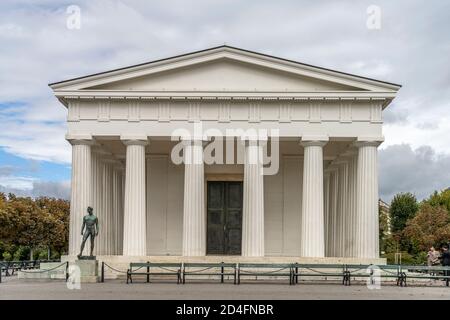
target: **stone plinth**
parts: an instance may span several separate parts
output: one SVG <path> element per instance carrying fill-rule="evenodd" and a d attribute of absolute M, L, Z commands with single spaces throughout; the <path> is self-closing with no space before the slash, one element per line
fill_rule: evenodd
<path fill-rule="evenodd" d="M 83 283 L 87 283 L 98 282 L 98 260 L 75 260 L 75 261 L 70 264 L 70 265 L 78 267 L 80 271 L 80 275 L 81 277 L 80 282 Z"/>

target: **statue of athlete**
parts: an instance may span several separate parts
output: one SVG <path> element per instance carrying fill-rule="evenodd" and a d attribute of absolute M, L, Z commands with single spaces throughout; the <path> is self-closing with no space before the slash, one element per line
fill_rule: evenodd
<path fill-rule="evenodd" d="M 83 237 L 81 245 L 80 253 L 77 258 L 80 258 L 84 249 L 87 238 L 90 237 L 90 241 L 91 245 L 90 250 L 90 254 L 91 258 L 93 256 L 94 242 L 95 237 L 98 235 L 99 228 L 98 225 L 98 219 L 93 213 L 93 208 L 88 206 L 87 210 L 88 214 L 83 217 L 83 222 L 82 227 L 81 234 Z M 87 227 L 86 228 L 85 232 L 83 232 L 85 227 Z"/>

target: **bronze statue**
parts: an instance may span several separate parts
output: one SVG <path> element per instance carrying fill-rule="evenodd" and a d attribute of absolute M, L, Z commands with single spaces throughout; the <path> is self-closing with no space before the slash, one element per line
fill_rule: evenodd
<path fill-rule="evenodd" d="M 88 214 L 83 217 L 83 222 L 82 227 L 81 234 L 83 237 L 81 245 L 80 253 L 77 258 L 80 258 L 84 249 L 85 243 L 88 237 L 90 237 L 90 241 L 91 245 L 90 250 L 90 256 L 93 257 L 94 241 L 95 238 L 98 234 L 99 229 L 98 224 L 98 219 L 93 213 L 93 208 L 88 206 L 87 210 Z M 85 232 L 83 232 L 85 227 L 87 227 L 86 228 Z"/>

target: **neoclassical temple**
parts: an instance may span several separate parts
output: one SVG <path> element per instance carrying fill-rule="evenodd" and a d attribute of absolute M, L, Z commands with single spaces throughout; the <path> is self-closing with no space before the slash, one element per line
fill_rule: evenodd
<path fill-rule="evenodd" d="M 95 252 L 97 256 L 119 256 L 125 259 L 148 259 L 152 257 L 164 257 L 168 259 L 210 258 L 225 259 L 353 259 L 357 261 L 379 261 L 378 190 L 377 148 L 382 141 L 382 113 L 395 97 L 400 85 L 318 67 L 228 46 L 220 46 L 209 49 L 50 84 L 55 95 L 68 110 L 66 139 L 72 144 L 72 178 L 69 256 L 77 255 L 81 241 L 81 222 L 88 206 L 92 206 L 100 221 L 100 232 L 96 242 Z"/>

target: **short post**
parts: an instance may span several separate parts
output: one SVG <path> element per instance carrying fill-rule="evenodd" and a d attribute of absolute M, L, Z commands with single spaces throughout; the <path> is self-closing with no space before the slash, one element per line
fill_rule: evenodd
<path fill-rule="evenodd" d="M 66 275 L 66 282 L 68 281 L 69 277 L 69 263 L 67 260 L 65 269 Z"/>
<path fill-rule="evenodd" d="M 296 264 L 295 271 L 295 283 L 298 284 L 298 265 L 296 262 L 295 266 Z"/>
<path fill-rule="evenodd" d="M 224 283 L 224 262 L 221 262 L 221 283 Z"/>
<path fill-rule="evenodd" d="M 237 278 L 237 283 L 239 286 L 240 282 L 240 266 L 238 262 L 236 266 Z"/>
<path fill-rule="evenodd" d="M 103 284 L 104 280 L 104 265 L 105 265 L 104 261 L 102 261 L 101 272 L 101 281 Z"/>
<path fill-rule="evenodd" d="M 149 275 L 150 269 L 150 268 L 148 264 L 151 262 L 147 261 L 147 269 L 146 267 L 147 271 L 147 283 L 149 283 L 150 279 L 150 273 Z"/>

